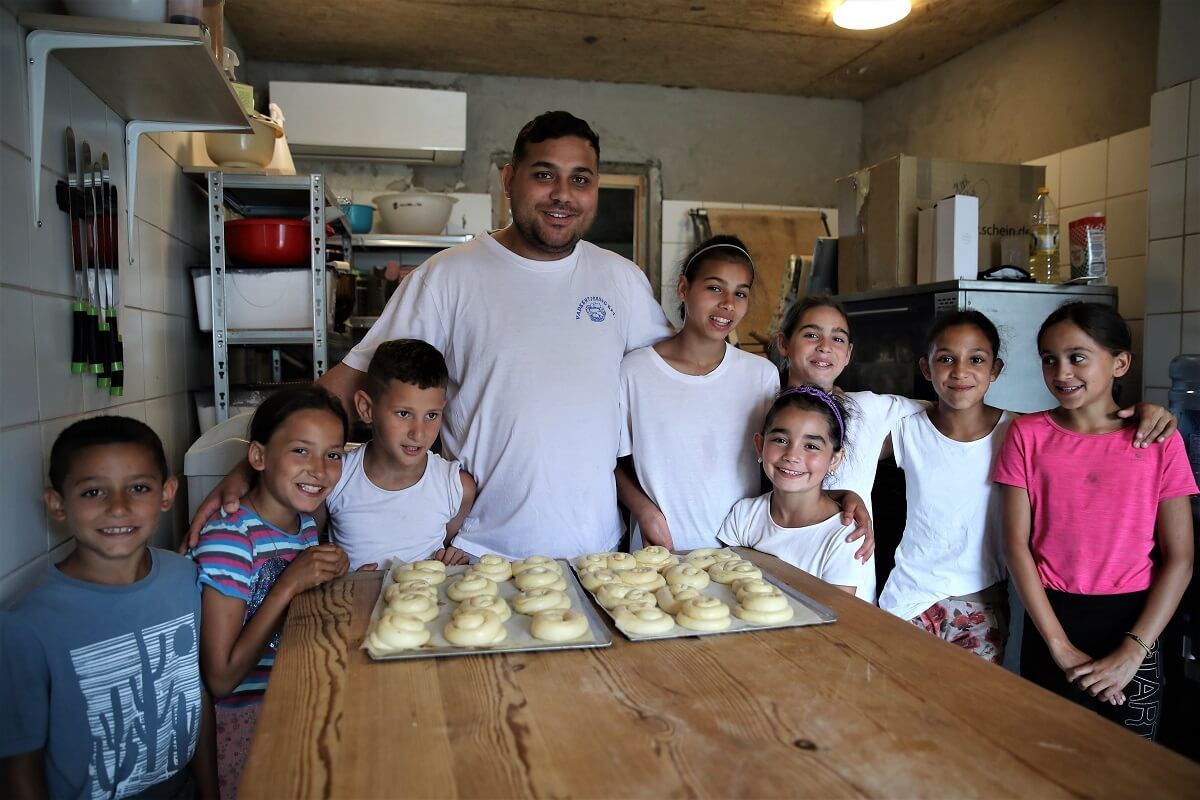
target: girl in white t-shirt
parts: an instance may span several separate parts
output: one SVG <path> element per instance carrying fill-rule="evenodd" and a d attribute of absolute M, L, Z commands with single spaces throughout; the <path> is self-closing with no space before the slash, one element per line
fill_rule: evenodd
<path fill-rule="evenodd" d="M 718 539 L 725 544 L 748 547 L 770 554 L 868 602 L 874 602 L 876 582 L 873 559 L 860 563 L 855 556 L 857 545 L 846 538 L 856 525 L 842 523 L 840 505 L 822 489 L 823 480 L 843 462 L 849 411 L 841 398 L 816 387 L 805 385 L 783 390 L 772 404 L 760 432 L 754 434 L 754 443 L 762 468 L 774 489 L 765 495 L 736 502 L 720 529 Z"/>
<path fill-rule="evenodd" d="M 925 409 L 924 403 L 895 395 L 882 395 L 867 391 L 842 393 L 836 386 L 836 381 L 849 362 L 853 349 L 850 325 L 840 304 L 828 297 L 812 296 L 799 301 L 786 311 L 776 342 L 778 350 L 787 361 L 784 371 L 786 386 L 810 384 L 848 399 L 853 414 L 846 436 L 853 445 L 839 467 L 825 483 L 826 488 L 850 490 L 862 498 L 869 510 L 881 449 L 889 433 L 899 420 Z"/>
<path fill-rule="evenodd" d="M 754 263 L 745 245 L 734 236 L 715 236 L 696 246 L 683 262 L 677 286 L 684 324 L 673 337 L 627 354 L 621 366 L 620 385 L 623 433 L 616 477 L 619 498 L 633 516 L 632 550 L 649 543 L 679 550 L 716 545 L 716 530 L 734 502 L 759 492 L 759 477 L 751 436 L 779 388 L 779 375 L 768 359 L 736 349 L 725 340 L 746 314 L 755 277 Z"/>
<path fill-rule="evenodd" d="M 990 477 L 1013 414 L 984 404 L 985 394 L 1001 372 L 1000 337 L 995 325 L 979 311 L 963 310 L 940 316 L 931 330 L 918 366 L 940 399 L 932 408 L 899 421 L 891 432 L 891 446 L 898 466 L 905 471 L 907 521 L 895 557 L 895 565 L 880 594 L 879 607 L 949 642 L 996 663 L 1003 662 L 1009 618 L 999 496 Z"/>

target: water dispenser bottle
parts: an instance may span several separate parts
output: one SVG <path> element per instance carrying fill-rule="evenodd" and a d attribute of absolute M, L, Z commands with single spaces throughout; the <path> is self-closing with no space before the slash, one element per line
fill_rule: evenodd
<path fill-rule="evenodd" d="M 1176 357 L 1170 362 L 1169 373 L 1172 383 L 1168 400 L 1169 410 L 1179 419 L 1179 431 L 1185 442 L 1188 458 L 1194 475 L 1200 480 L 1200 355 L 1184 354 Z M 1200 511 L 1200 498 L 1192 497 L 1194 519 Z"/>

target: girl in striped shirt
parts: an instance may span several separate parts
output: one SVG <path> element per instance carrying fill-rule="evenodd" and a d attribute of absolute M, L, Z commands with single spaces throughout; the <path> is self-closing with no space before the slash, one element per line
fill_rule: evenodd
<path fill-rule="evenodd" d="M 247 459 L 257 475 L 255 483 L 234 514 L 218 511 L 207 522 L 191 555 L 199 565 L 202 590 L 201 667 L 205 682 L 216 699 L 219 789 L 224 800 L 234 797 L 277 649 L 281 624 L 292 597 L 343 574 L 348 568 L 348 557 L 336 544 L 319 545 L 313 515 L 340 477 L 349 421 L 340 402 L 317 386 L 285 389 L 264 401 L 252 418 Z"/>

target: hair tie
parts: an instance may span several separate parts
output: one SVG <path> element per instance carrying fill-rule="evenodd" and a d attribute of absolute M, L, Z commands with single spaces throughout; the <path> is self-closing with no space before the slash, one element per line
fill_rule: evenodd
<path fill-rule="evenodd" d="M 692 255 L 685 264 L 682 271 L 685 274 L 695 260 L 701 255 L 707 251 L 719 248 L 726 248 L 733 249 L 743 254 L 749 260 L 752 270 L 756 269 L 753 259 L 746 249 L 731 243 L 716 243 L 702 248 Z"/>
<path fill-rule="evenodd" d="M 831 395 L 818 388 L 807 385 L 801 385 L 788 388 L 780 392 L 776 397 L 776 401 L 790 394 L 803 394 L 817 398 L 831 410 L 838 424 L 839 430 L 839 439 L 845 440 L 845 428 L 842 415 Z"/>

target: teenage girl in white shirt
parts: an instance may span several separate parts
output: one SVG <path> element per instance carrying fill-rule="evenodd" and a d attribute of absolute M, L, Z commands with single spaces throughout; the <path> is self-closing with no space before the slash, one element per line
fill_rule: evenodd
<path fill-rule="evenodd" d="M 772 555 L 866 601 L 874 602 L 876 580 L 873 559 L 860 563 L 855 556 L 856 545 L 846 540 L 855 525 L 843 523 L 838 503 L 822 487 L 823 480 L 844 460 L 848 411 L 840 397 L 808 385 L 785 389 L 774 401 L 754 442 L 763 471 L 774 488 L 769 493 L 737 502 L 722 525 L 718 537 L 725 544 L 749 547 Z"/>
<path fill-rule="evenodd" d="M 778 373 L 767 359 L 738 350 L 725 340 L 746 314 L 755 277 L 754 263 L 744 243 L 734 236 L 714 236 L 696 246 L 683 262 L 676 290 L 683 316 L 683 328 L 667 340 L 629 353 L 621 364 L 620 387 L 624 432 L 616 475 L 618 496 L 633 516 L 632 550 L 645 544 L 684 549 L 717 545 L 715 533 L 734 502 L 759 492 L 760 480 L 751 437 L 779 388 Z"/>
<path fill-rule="evenodd" d="M 1006 591 L 1000 495 L 991 481 L 992 470 L 1013 415 L 984 403 L 985 394 L 1002 371 L 999 334 L 994 324 L 979 311 L 967 310 L 939 316 L 930 333 L 918 366 L 939 398 L 932 408 L 899 421 L 890 434 L 897 465 L 905 471 L 907 519 L 893 569 L 879 597 L 879 607 L 992 662 L 1002 663 L 1008 632 L 1009 611 Z"/>

